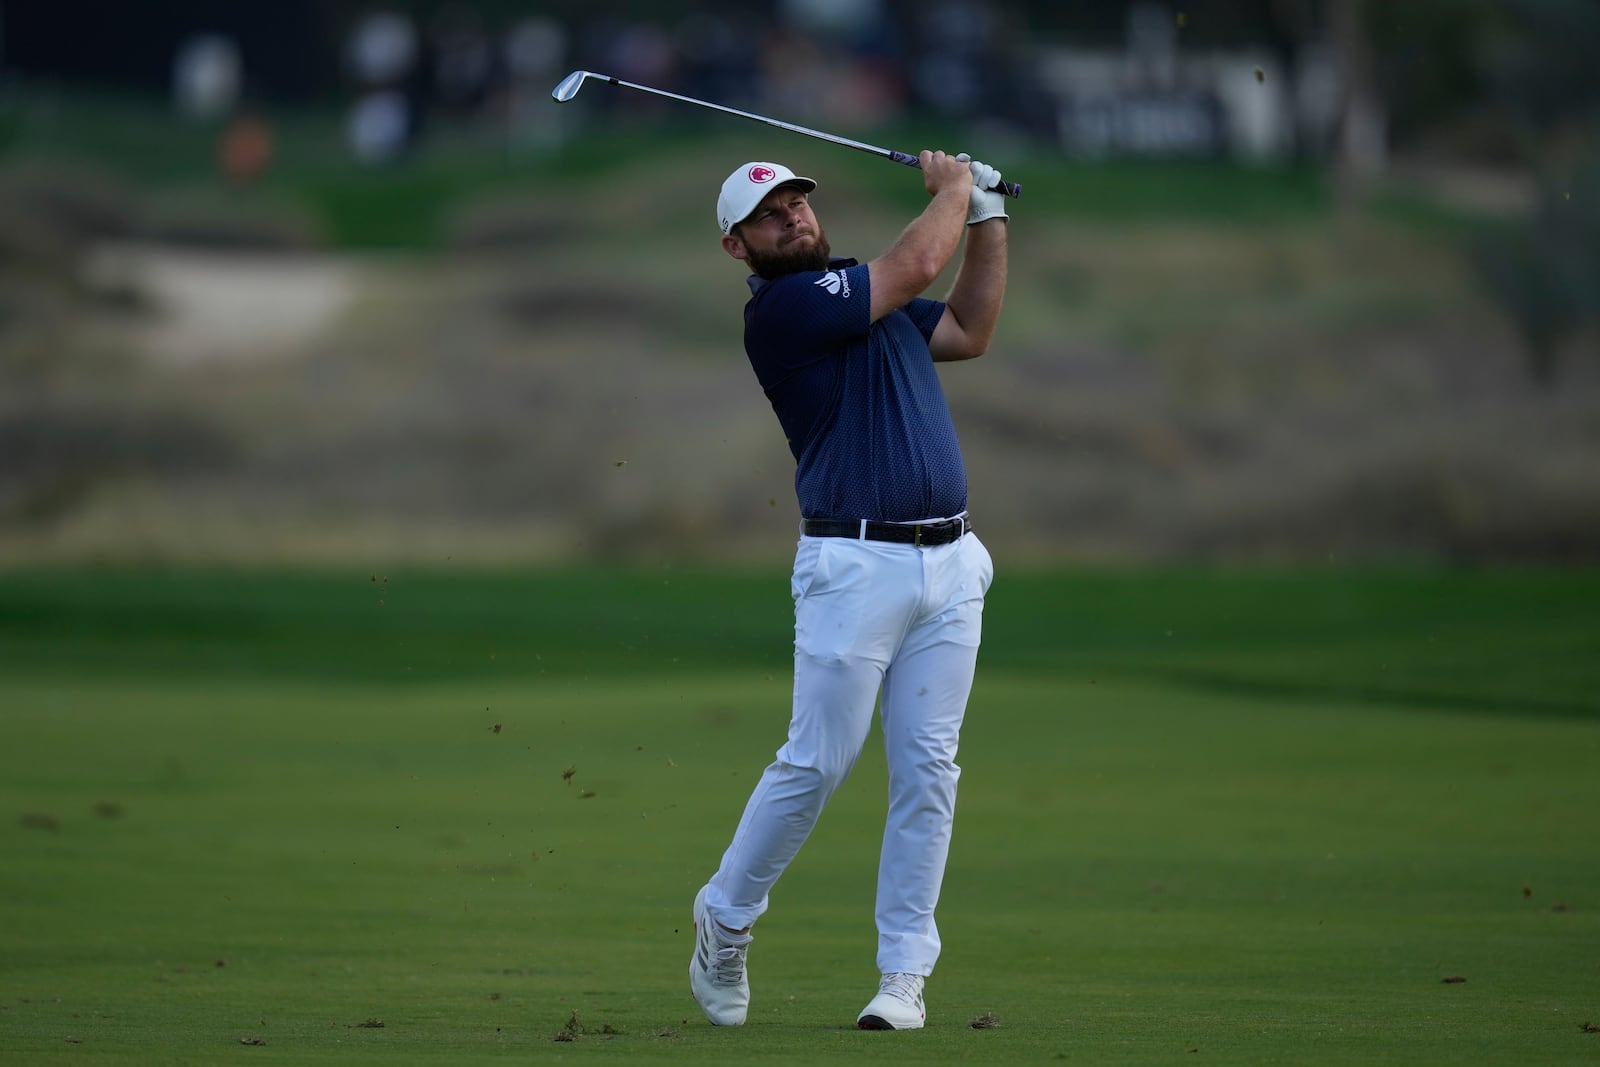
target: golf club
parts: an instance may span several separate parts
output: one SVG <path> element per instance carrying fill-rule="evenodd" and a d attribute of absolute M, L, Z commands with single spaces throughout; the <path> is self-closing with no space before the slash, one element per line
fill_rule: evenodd
<path fill-rule="evenodd" d="M 756 114 L 589 71 L 577 70 L 565 77 L 552 91 L 552 98 L 559 103 L 567 102 L 575 97 L 585 81 L 591 79 L 715 110 L 835 144 L 880 156 L 904 165 L 921 169 L 918 157 Z M 1006 196 L 1016 198 L 1021 196 L 1021 184 L 1003 181 L 996 187 Z"/>

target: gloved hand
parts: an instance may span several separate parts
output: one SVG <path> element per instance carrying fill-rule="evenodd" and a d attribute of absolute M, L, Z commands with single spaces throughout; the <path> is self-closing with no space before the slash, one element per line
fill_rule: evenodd
<path fill-rule="evenodd" d="M 968 163 L 973 177 L 973 186 L 971 191 L 967 224 L 971 225 L 993 218 L 1009 218 L 1004 206 L 1005 196 L 996 188 L 1001 180 L 1001 173 L 992 166 L 971 159 L 970 155 L 961 152 L 956 158 L 960 161 Z"/>

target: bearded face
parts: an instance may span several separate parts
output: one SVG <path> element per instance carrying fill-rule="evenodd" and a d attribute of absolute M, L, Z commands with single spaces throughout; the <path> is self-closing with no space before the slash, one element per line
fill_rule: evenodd
<path fill-rule="evenodd" d="M 723 248 L 730 255 L 745 262 L 754 273 L 767 280 L 798 272 L 824 271 L 828 269 L 831 250 L 825 232 L 811 209 L 806 192 L 793 186 L 776 189 L 763 199 L 754 210 L 722 239 Z"/>
<path fill-rule="evenodd" d="M 831 256 L 831 249 L 824 230 L 818 224 L 810 238 L 798 238 L 771 249 L 761 249 L 747 239 L 745 243 L 746 259 L 753 273 L 768 280 L 792 273 L 827 270 Z"/>

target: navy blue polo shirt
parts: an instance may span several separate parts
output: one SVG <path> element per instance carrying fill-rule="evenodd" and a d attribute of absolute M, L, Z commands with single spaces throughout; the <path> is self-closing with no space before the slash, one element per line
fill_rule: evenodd
<path fill-rule="evenodd" d="M 966 510 L 966 474 L 957 434 L 927 345 L 946 305 L 921 297 L 871 323 L 869 267 L 852 259 L 834 259 L 828 271 L 798 272 L 769 281 L 753 276 L 748 280 L 753 294 L 745 309 L 745 347 L 752 366 L 781 424 L 797 463 L 795 487 L 802 518 L 898 521 L 954 516 Z"/>

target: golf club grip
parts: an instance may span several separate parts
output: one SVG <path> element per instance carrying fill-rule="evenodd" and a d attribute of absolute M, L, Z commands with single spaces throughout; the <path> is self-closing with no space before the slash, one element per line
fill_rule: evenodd
<path fill-rule="evenodd" d="M 919 157 L 892 150 L 888 150 L 888 157 L 894 161 L 921 170 Z M 1002 180 L 995 188 L 1009 198 L 1020 198 L 1022 191 L 1021 183 L 1015 183 Z"/>

